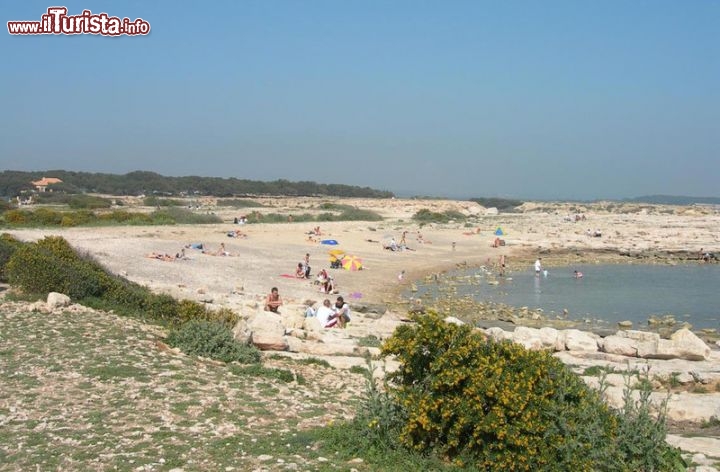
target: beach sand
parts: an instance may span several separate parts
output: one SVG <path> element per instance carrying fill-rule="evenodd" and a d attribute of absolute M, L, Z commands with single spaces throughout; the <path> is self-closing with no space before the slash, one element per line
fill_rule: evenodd
<path fill-rule="evenodd" d="M 485 208 L 467 201 L 389 199 L 385 200 L 343 199 L 336 202 L 376 211 L 386 219 L 378 222 L 345 222 L 258 224 L 234 225 L 233 218 L 248 211 L 213 206 L 213 201 L 205 202 L 204 212 L 214 211 L 227 223 L 207 225 L 86 227 L 62 229 L 27 229 L 6 231 L 23 240 L 33 240 L 49 235 L 63 236 L 77 249 L 87 252 L 113 272 L 158 291 L 182 298 L 204 301 L 243 312 L 253 308 L 276 285 L 286 303 L 301 304 L 306 300 L 320 300 L 325 297 L 310 280 L 287 278 L 309 252 L 313 275 L 325 267 L 336 280 L 340 293 L 351 303 L 397 303 L 402 290 L 423 276 L 461 266 L 495 265 L 502 253 L 507 256 L 510 270 L 521 270 L 540 254 L 547 265 L 608 260 L 672 263 L 694 257 L 701 248 L 712 251 L 720 250 L 720 214 L 711 207 L 678 207 L 594 204 L 581 206 L 567 204 L 524 204 L 523 212 L 485 216 Z M 266 198 L 260 211 L 281 213 L 317 212 L 318 203 L 332 201 L 326 198 Z M 421 208 L 437 211 L 454 210 L 473 215 L 473 223 L 430 224 L 421 227 L 410 218 Z M 190 242 L 201 242 L 211 251 L 216 251 L 222 242 L 232 256 L 214 256 L 186 248 L 187 260 L 168 262 L 145 257 L 152 252 L 174 255 Z M 363 259 L 363 270 L 329 269 L 329 250 L 338 249 Z M 323 239 L 336 239 L 340 244 L 332 247 L 308 240 L 308 232 L 319 223 Z M 392 236 L 399 242 L 403 231 L 408 231 L 406 238 L 409 250 L 394 252 L 382 248 Z M 505 247 L 492 248 L 497 226 L 504 228 Z M 586 220 L 577 222 L 567 220 L 572 211 L 584 213 Z M 229 238 L 226 232 L 240 228 L 248 238 Z M 586 236 L 587 229 L 603 231 L 600 238 Z M 426 243 L 418 243 L 418 232 Z M 402 281 L 397 277 L 404 270 Z"/>

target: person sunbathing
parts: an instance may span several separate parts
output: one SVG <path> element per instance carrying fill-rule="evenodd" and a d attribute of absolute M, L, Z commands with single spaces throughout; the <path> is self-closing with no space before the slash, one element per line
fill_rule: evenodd
<path fill-rule="evenodd" d="M 168 261 L 174 261 L 176 258 L 166 253 L 165 254 L 153 252 L 151 253 L 146 255 L 145 257 L 159 260 Z"/>
<path fill-rule="evenodd" d="M 248 236 L 247 234 L 238 229 L 237 230 L 233 230 L 228 232 L 227 235 L 228 237 L 239 238 L 247 238 Z"/>

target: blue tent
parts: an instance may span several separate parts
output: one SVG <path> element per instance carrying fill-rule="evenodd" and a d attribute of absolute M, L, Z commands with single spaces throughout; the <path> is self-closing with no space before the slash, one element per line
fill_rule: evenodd
<path fill-rule="evenodd" d="M 335 240 L 332 239 L 328 240 L 323 240 L 322 239 L 321 244 L 330 245 L 336 245 L 340 244 Z"/>
<path fill-rule="evenodd" d="M 506 234 L 505 233 L 501 227 L 498 227 L 495 232 L 494 234 L 498 236 L 502 236 Z"/>

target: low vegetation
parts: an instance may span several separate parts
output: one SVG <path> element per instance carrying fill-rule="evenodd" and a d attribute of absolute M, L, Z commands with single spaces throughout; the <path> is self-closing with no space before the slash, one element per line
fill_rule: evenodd
<path fill-rule="evenodd" d="M 167 341 L 169 345 L 180 348 L 184 353 L 205 357 L 224 362 L 237 362 L 245 364 L 256 363 L 260 361 L 260 352 L 253 346 L 236 341 L 230 329 L 222 323 L 203 320 L 191 320 L 170 332 Z"/>
<path fill-rule="evenodd" d="M 419 470 L 450 470 L 454 467 L 475 470 L 600 470 L 625 471 L 684 470 L 685 465 L 679 451 L 665 443 L 665 405 L 652 405 L 648 389 L 642 390 L 639 400 L 634 400 L 628 388 L 623 409 L 616 412 L 604 403 L 600 392 L 589 388 L 578 376 L 547 352 L 529 351 L 513 343 L 489 341 L 468 327 L 445 323 L 439 315 L 415 316 L 416 325 L 402 325 L 383 346 L 383 354 L 395 356 L 400 363 L 399 371 L 388 375 L 385 388 L 381 389 L 370 379 L 370 388 L 361 413 L 353 420 L 324 433 L 348 455 L 366 451 L 378 461 L 382 457 L 395 457 L 399 464 L 387 470 L 399 470 L 411 464 Z"/>
<path fill-rule="evenodd" d="M 28 293 L 43 296 L 50 292 L 60 292 L 85 305 L 101 309 L 113 309 L 119 312 L 166 325 L 177 326 L 192 320 L 207 320 L 216 321 L 228 327 L 233 327 L 238 318 L 230 309 L 210 310 L 203 305 L 189 300 L 178 301 L 168 295 L 155 294 L 146 288 L 110 273 L 88 255 L 78 254 L 63 238 L 54 236 L 44 238 L 36 242 L 23 243 L 3 234 L 0 238 L 0 254 L 8 255 L 6 261 L 0 268 L 0 272 L 13 285 Z"/>
<path fill-rule="evenodd" d="M 421 226 L 432 223 L 447 223 L 451 221 L 460 222 L 464 222 L 466 218 L 465 215 L 457 211 L 448 210 L 444 212 L 434 212 L 428 209 L 420 209 L 411 218 Z"/>
<path fill-rule="evenodd" d="M 250 199 L 221 199 L 217 201 L 217 206 L 224 206 L 236 208 L 252 208 L 261 207 L 265 206 L 261 203 Z"/>
<path fill-rule="evenodd" d="M 185 224 L 205 224 L 222 223 L 221 219 L 215 215 L 202 214 L 194 213 L 186 209 L 174 207 L 169 207 L 149 213 L 130 212 L 123 210 L 104 211 L 102 212 L 86 210 L 72 211 L 62 211 L 45 208 L 37 208 L 33 210 L 25 210 L 15 209 L 6 211 L 0 215 L 0 225 L 15 227 L 30 227 L 53 226 L 63 227 L 117 225 L 162 225 Z"/>
<path fill-rule="evenodd" d="M 382 216 L 372 211 L 350 207 L 343 210 L 339 213 L 326 212 L 316 215 L 308 213 L 298 214 L 286 214 L 270 213 L 264 214 L 257 211 L 253 211 L 246 216 L 248 223 L 271 223 L 294 222 L 317 222 L 340 221 L 382 221 Z"/>
<path fill-rule="evenodd" d="M 328 196 L 366 198 L 390 198 L 394 196 L 392 192 L 342 184 L 324 184 L 308 181 L 295 182 L 282 179 L 273 181 L 257 181 L 233 178 L 207 177 L 194 176 L 174 177 L 164 176 L 153 172 L 135 171 L 124 175 L 57 170 L 36 172 L 6 171 L 0 172 L 0 195 L 14 196 L 33 189 L 31 182 L 46 176 L 62 179 L 62 184 L 53 184 L 53 189 L 61 189 L 67 192 L 88 192 L 115 195 L 160 195 L 164 196 L 203 195 L 225 197 L 253 195 Z"/>

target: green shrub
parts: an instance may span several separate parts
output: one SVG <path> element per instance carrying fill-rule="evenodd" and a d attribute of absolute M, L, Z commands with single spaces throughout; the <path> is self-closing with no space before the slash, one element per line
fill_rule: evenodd
<path fill-rule="evenodd" d="M 430 223 L 446 223 L 453 220 L 458 221 L 463 221 L 467 218 L 462 213 L 450 210 L 442 213 L 434 212 L 427 209 L 421 209 L 413 215 L 412 219 L 422 225 Z"/>
<path fill-rule="evenodd" d="M 78 195 L 72 195 L 67 199 L 67 203 L 71 209 L 98 209 L 109 208 L 113 205 L 111 201 L 101 197 L 82 194 Z"/>
<path fill-rule="evenodd" d="M 90 260 L 86 260 L 77 255 L 65 240 L 59 237 L 47 237 L 37 242 L 24 245 L 18 248 L 11 256 L 6 266 L 7 276 L 10 283 L 21 288 L 26 292 L 44 294 L 54 291 L 63 293 L 76 300 L 86 297 L 100 296 L 104 289 L 103 284 L 107 276 L 97 264 Z"/>
<path fill-rule="evenodd" d="M 278 380 L 285 383 L 290 383 L 296 380 L 299 384 L 303 384 L 307 381 L 300 375 L 295 374 L 291 371 L 287 369 L 265 367 L 259 364 L 252 364 L 254 365 L 242 366 L 238 366 L 234 365 L 230 367 L 230 371 L 234 374 L 240 376 L 251 376 L 255 378 L 264 378 Z"/>
<path fill-rule="evenodd" d="M 183 208 L 173 207 L 156 211 L 150 214 L 150 218 L 153 224 L 209 224 L 220 223 L 223 221 L 218 216 L 211 214 L 198 214 Z"/>
<path fill-rule="evenodd" d="M 378 221 L 383 220 L 383 217 L 373 211 L 369 210 L 358 209 L 354 207 L 343 211 L 338 217 L 337 221 Z"/>
<path fill-rule="evenodd" d="M 218 200 L 217 203 L 218 206 L 229 206 L 237 208 L 242 208 L 263 207 L 264 205 L 256 201 L 248 199 L 230 199 L 228 200 Z"/>
<path fill-rule="evenodd" d="M 516 344 L 487 340 L 469 327 L 445 323 L 438 314 L 414 315 L 415 325 L 402 325 L 383 346 L 383 354 L 396 356 L 401 368 L 388 376 L 387 394 L 376 393 L 362 419 L 372 428 L 380 427 L 387 442 L 398 440 L 400 445 L 418 453 L 431 453 L 454 460 L 459 464 L 471 464 L 482 470 L 676 470 L 679 454 L 664 442 L 664 430 L 657 423 L 649 424 L 643 409 L 649 406 L 649 397 L 641 404 L 630 404 L 621 415 L 611 409 L 602 401 L 601 392 L 591 389 L 558 360 L 545 351 L 529 351 Z M 661 464 L 659 468 L 626 467 L 630 463 L 644 467 L 650 464 Z M 640 465 L 639 456 L 651 454 Z"/>
<path fill-rule="evenodd" d="M 150 196 L 145 198 L 143 202 L 145 206 L 166 207 L 174 207 L 183 206 L 184 204 L 182 201 L 174 199 L 161 198 L 154 196 Z"/>
<path fill-rule="evenodd" d="M 180 348 L 186 354 L 201 356 L 225 362 L 256 363 L 260 361 L 260 352 L 253 346 L 249 346 L 236 341 L 228 328 L 220 323 L 201 320 L 187 322 L 170 333 L 167 339 L 169 345 Z"/>
<path fill-rule="evenodd" d="M 12 210 L 8 210 L 3 213 L 3 218 L 6 223 L 12 225 L 21 225 L 26 224 L 29 220 L 30 212 L 22 210 L 14 209 Z"/>
<path fill-rule="evenodd" d="M 12 236 L 6 233 L 0 235 L 0 282 L 7 282 L 8 280 L 5 271 L 5 267 L 11 257 L 17 249 L 19 247 L 23 244 Z"/>
<path fill-rule="evenodd" d="M 630 374 L 626 374 L 623 398 L 624 404 L 619 413 L 620 419 L 616 446 L 620 454 L 622 466 L 628 471 L 684 471 L 686 464 L 679 449 L 669 446 L 665 441 L 667 433 L 666 421 L 667 417 L 667 404 L 669 397 L 659 404 L 654 404 L 650 399 L 652 388 L 647 372 L 639 376 L 640 393 L 636 400 L 630 385 Z"/>

